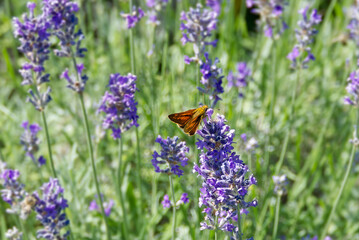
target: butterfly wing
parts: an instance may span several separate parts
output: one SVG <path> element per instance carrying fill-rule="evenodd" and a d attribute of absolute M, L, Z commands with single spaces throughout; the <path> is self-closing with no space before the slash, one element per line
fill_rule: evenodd
<path fill-rule="evenodd" d="M 204 115 L 200 115 L 192 119 L 186 124 L 184 128 L 184 132 L 190 135 L 191 136 L 195 134 L 197 130 Z"/>
<path fill-rule="evenodd" d="M 177 124 L 180 128 L 184 128 L 189 122 L 193 116 L 197 109 L 191 109 L 184 112 L 171 114 L 167 117 L 173 122 Z"/>

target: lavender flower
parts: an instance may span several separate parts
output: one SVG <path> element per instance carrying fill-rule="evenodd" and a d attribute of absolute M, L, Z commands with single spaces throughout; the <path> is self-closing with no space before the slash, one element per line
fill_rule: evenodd
<path fill-rule="evenodd" d="M 44 14 L 37 16 L 34 15 L 34 10 L 37 4 L 29 2 L 27 5 L 29 13 L 23 15 L 23 23 L 16 17 L 13 18 L 14 34 L 16 38 L 18 38 L 21 44 L 18 49 L 25 55 L 28 60 L 19 71 L 23 78 L 22 85 L 28 85 L 33 86 L 36 90 L 35 94 L 30 88 L 29 92 L 31 96 L 27 98 L 27 101 L 31 102 L 38 111 L 42 111 L 51 100 L 50 93 L 51 89 L 49 87 L 45 93 L 40 93 L 40 85 L 46 82 L 49 82 L 49 74 L 45 73 L 44 63 L 48 59 L 49 49 L 49 40 L 50 32 L 49 34 L 50 25 L 47 21 L 46 17 Z"/>
<path fill-rule="evenodd" d="M 137 122 L 138 118 L 137 111 L 137 103 L 135 100 L 134 95 L 137 89 L 136 86 L 136 81 L 137 77 L 135 75 L 129 74 L 127 76 L 123 76 L 118 73 L 114 74 L 111 74 L 109 82 L 109 91 L 106 91 L 104 96 L 103 96 L 101 104 L 98 110 L 104 112 L 106 115 L 103 121 L 103 126 L 105 129 L 112 128 L 112 135 L 115 140 L 121 137 L 121 133 L 128 130 L 133 126 L 139 127 Z"/>
<path fill-rule="evenodd" d="M 37 238 L 54 239 L 66 239 L 69 234 L 69 230 L 62 233 L 63 228 L 69 225 L 69 221 L 66 215 L 65 210 L 68 206 L 67 201 L 63 196 L 64 189 L 60 185 L 57 179 L 50 178 L 49 182 L 44 184 L 41 189 L 42 191 L 42 197 L 36 191 L 33 195 L 36 197 L 37 203 L 35 207 L 35 210 L 37 214 L 37 218 L 42 224 L 44 228 L 37 231 Z"/>
<path fill-rule="evenodd" d="M 136 8 L 134 5 L 132 13 L 127 14 L 123 13 L 121 13 L 121 16 L 126 19 L 127 27 L 129 29 L 135 27 L 138 22 L 144 17 L 144 13 L 142 9 L 140 7 Z"/>
<path fill-rule="evenodd" d="M 67 87 L 78 93 L 80 93 L 84 91 L 86 83 L 88 79 L 87 75 L 86 74 L 82 74 L 84 69 L 85 69 L 83 64 L 79 64 L 76 66 L 77 70 L 77 78 L 76 78 L 73 76 L 69 76 L 69 72 L 68 69 L 64 69 L 66 70 L 61 74 L 60 78 L 61 78 L 65 79 L 68 83 Z"/>
<path fill-rule="evenodd" d="M 171 206 L 171 200 L 170 202 L 169 197 L 166 193 L 166 195 L 164 195 L 163 201 L 161 203 L 163 206 L 163 208 L 170 208 Z"/>
<path fill-rule="evenodd" d="M 5 232 L 5 237 L 10 240 L 22 240 L 22 237 L 23 233 L 21 232 L 14 226 L 12 229 L 8 229 L 6 233 Z"/>
<path fill-rule="evenodd" d="M 200 67 L 202 75 L 201 82 L 204 86 L 205 87 L 197 87 L 199 91 L 205 94 L 209 95 L 209 99 L 214 102 L 212 102 L 211 107 L 214 108 L 217 102 L 222 99 L 218 96 L 218 95 L 224 92 L 222 85 L 222 80 L 224 76 L 222 74 L 222 69 L 217 67 L 218 62 L 220 61 L 216 58 L 213 64 L 209 57 L 207 52 L 203 55 L 205 56 L 205 60 L 201 65 Z"/>
<path fill-rule="evenodd" d="M 266 37 L 273 38 L 273 37 L 278 38 L 283 32 L 287 27 L 286 23 L 282 20 L 282 16 L 284 8 L 285 2 L 284 0 L 246 0 L 246 4 L 248 8 L 257 7 L 252 9 L 252 13 L 260 15 L 260 19 L 257 24 L 263 27 L 264 34 Z"/>
<path fill-rule="evenodd" d="M 193 48 L 195 56 L 191 58 L 185 55 L 186 63 L 194 61 L 200 63 L 200 56 L 204 54 L 206 45 L 216 46 L 217 40 L 212 41 L 208 41 L 216 27 L 217 21 L 217 13 L 211 10 L 207 9 L 203 9 L 201 4 L 197 4 L 196 8 L 190 8 L 189 12 L 182 12 L 180 20 L 182 21 L 181 24 L 180 29 L 182 32 L 182 37 L 181 41 L 184 46 L 187 42 L 193 43 Z"/>
<path fill-rule="evenodd" d="M 11 208 L 7 209 L 6 210 L 7 213 L 20 215 L 21 207 L 20 205 L 26 194 L 25 190 L 24 189 L 24 185 L 19 182 L 18 179 L 21 173 L 17 170 L 7 169 L 5 169 L 1 171 L 0 175 L 1 183 L 3 187 L 4 188 L 0 190 L 1 194 L 3 200 L 9 204 L 10 204 Z"/>
<path fill-rule="evenodd" d="M 355 42 L 358 47 L 359 47 L 359 1 L 357 0 L 356 1 L 356 2 L 351 8 L 351 18 L 348 26 L 347 27 L 349 30 L 349 35 L 351 39 Z"/>
<path fill-rule="evenodd" d="M 205 206 L 203 212 L 206 213 L 205 221 L 201 223 L 201 230 L 206 229 L 216 229 L 216 227 L 223 231 L 233 232 L 237 236 L 238 230 L 233 222 L 238 214 L 247 212 L 248 207 L 255 207 L 258 201 L 254 200 L 247 202 L 244 200 L 250 186 L 257 183 L 255 177 L 251 174 L 247 179 L 248 168 L 233 151 L 233 145 L 234 130 L 231 130 L 229 126 L 225 124 L 225 117 L 217 114 L 216 118 L 212 119 L 213 110 L 208 110 L 208 119 L 204 121 L 204 127 L 198 133 L 202 139 L 199 139 L 196 144 L 201 151 L 200 156 L 200 165 L 194 165 L 193 172 L 197 172 L 203 180 L 199 202 L 200 207 Z M 237 214 L 237 204 L 241 211 Z M 218 215 L 218 222 L 214 221 Z"/>
<path fill-rule="evenodd" d="M 346 89 L 349 95 L 344 98 L 344 103 L 349 105 L 358 106 L 359 100 L 359 67 L 357 70 L 352 72 L 349 77 L 347 81 L 348 81 L 348 85 L 347 85 Z M 358 68 L 359 66 L 359 59 L 358 61 Z"/>
<path fill-rule="evenodd" d="M 221 0 L 206 0 L 206 5 L 211 8 L 212 8 L 212 10 L 216 12 L 218 16 L 220 14 L 221 8 Z"/>
<path fill-rule="evenodd" d="M 37 134 L 41 129 L 39 125 L 35 123 L 36 124 L 30 124 L 30 126 L 28 121 L 24 121 L 21 126 L 24 128 L 24 131 L 20 138 L 20 142 L 24 147 L 25 152 L 26 150 L 26 155 L 30 157 L 35 164 L 39 167 L 45 164 L 46 163 L 46 159 L 42 156 L 40 156 L 37 160 L 34 155 L 39 149 L 39 145 L 40 141 L 37 137 Z"/>
<path fill-rule="evenodd" d="M 164 139 L 159 135 L 155 141 L 160 144 L 162 148 L 160 154 L 155 150 L 153 154 L 152 164 L 155 168 L 155 172 L 161 173 L 165 173 L 169 175 L 175 174 L 179 177 L 183 175 L 183 171 L 180 167 L 180 165 L 183 167 L 187 165 L 188 159 L 185 154 L 189 152 L 189 149 L 184 141 L 179 143 L 179 138 L 176 136 L 171 139 L 170 137 Z M 160 168 L 161 164 L 163 167 L 162 169 Z"/>
<path fill-rule="evenodd" d="M 148 18 L 148 23 L 152 23 L 159 26 L 160 22 L 158 19 L 158 15 L 161 10 L 167 5 L 168 1 L 169 0 L 146 0 L 146 4 L 148 8 L 148 10 L 146 14 Z"/>
<path fill-rule="evenodd" d="M 247 137 L 247 134 L 244 133 L 240 135 L 242 141 L 241 142 L 240 149 L 246 152 L 251 153 L 254 149 L 258 147 L 258 141 L 253 137 L 252 136 L 249 140 Z"/>
<path fill-rule="evenodd" d="M 76 15 L 79 9 L 78 4 L 72 1 L 68 0 L 43 0 L 43 12 L 47 17 L 52 29 L 52 34 L 56 36 L 60 41 L 60 49 L 56 49 L 54 52 L 57 56 L 62 57 L 84 57 L 84 53 L 87 49 L 81 47 L 81 43 L 84 38 L 84 36 L 81 29 L 75 30 L 78 24 L 78 19 Z M 75 46 L 76 50 L 74 53 L 71 46 Z"/>
<path fill-rule="evenodd" d="M 248 82 L 250 78 L 251 74 L 251 70 L 248 68 L 246 63 L 244 62 L 241 62 L 237 63 L 237 72 L 235 75 L 231 70 L 228 74 L 227 81 L 228 79 L 228 87 L 232 88 L 233 87 L 237 87 L 239 91 L 239 96 L 240 98 L 244 97 L 244 94 L 242 90 L 248 86 Z"/>
<path fill-rule="evenodd" d="M 189 202 L 188 194 L 187 193 L 183 193 L 181 196 L 181 198 L 177 201 L 175 205 L 177 209 L 180 206 L 185 204 Z M 163 201 L 161 203 L 163 206 L 163 208 L 169 208 L 173 205 L 172 204 L 170 200 L 168 195 L 166 195 L 168 194 L 164 195 Z"/>
<path fill-rule="evenodd" d="M 287 57 L 292 63 L 292 68 L 296 68 L 299 60 L 302 68 L 307 68 L 308 61 L 314 61 L 315 59 L 314 55 L 313 55 L 309 46 L 314 40 L 314 35 L 317 35 L 317 30 L 313 27 L 321 22 L 322 18 L 316 9 L 312 10 L 309 17 L 308 14 L 308 7 L 300 10 L 299 13 L 303 16 L 303 20 L 297 22 L 300 28 L 295 30 L 297 42 L 294 47 L 291 53 L 288 54 Z"/>
<path fill-rule="evenodd" d="M 279 176 L 272 176 L 273 181 L 275 185 L 274 191 L 277 195 L 281 196 L 286 194 L 287 192 L 286 185 L 288 184 L 287 177 L 286 175 L 281 175 Z"/>
<path fill-rule="evenodd" d="M 109 202 L 103 202 L 103 206 L 104 208 L 105 214 L 107 217 L 111 214 L 112 208 L 114 204 L 114 201 L 111 199 L 110 198 Z M 96 200 L 95 200 L 91 201 L 91 202 L 89 206 L 89 210 L 92 211 L 96 211 L 100 212 L 100 209 L 96 202 Z"/>

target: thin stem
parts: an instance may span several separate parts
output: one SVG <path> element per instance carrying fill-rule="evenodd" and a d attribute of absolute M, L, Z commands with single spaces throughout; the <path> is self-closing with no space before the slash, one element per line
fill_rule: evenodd
<path fill-rule="evenodd" d="M 140 165 L 141 167 L 141 160 L 140 145 L 140 141 L 139 136 L 138 127 L 136 127 L 136 135 L 137 155 L 137 162 L 136 166 L 137 178 L 137 184 L 140 190 L 140 192 L 139 201 L 141 206 L 143 202 L 142 199 L 143 194 L 142 193 L 142 187 L 140 171 L 141 170 Z M 130 33 L 129 40 L 130 49 L 131 69 L 132 74 L 136 75 L 135 70 L 135 60 L 134 47 L 133 32 L 133 28 L 129 29 Z M 132 0 L 130 0 L 129 3 L 130 9 L 130 13 L 132 10 Z"/>
<path fill-rule="evenodd" d="M 130 50 L 131 66 L 131 70 L 132 74 L 136 75 L 135 74 L 135 70 L 134 55 L 134 51 L 133 44 L 134 46 L 133 39 L 133 29 L 131 28 L 129 29 L 130 33 L 129 37 L 130 45 Z M 132 0 L 129 1 L 130 12 L 132 12 Z"/>
<path fill-rule="evenodd" d="M 79 93 L 79 97 L 80 99 L 83 116 L 83 119 L 86 131 L 87 143 L 90 157 L 91 161 L 93 176 L 95 183 L 97 193 L 100 207 L 103 218 L 105 223 L 107 236 L 107 239 L 110 240 L 111 238 L 110 234 L 106 215 L 104 209 L 102 197 L 99 185 L 98 180 L 95 162 L 91 137 L 87 114 L 82 93 Z"/>
<path fill-rule="evenodd" d="M 137 175 L 137 184 L 140 190 L 139 194 L 140 194 L 139 198 L 140 202 L 140 205 L 142 205 L 143 201 L 142 202 L 143 193 L 141 177 L 140 170 L 141 172 L 141 157 L 140 146 L 139 131 L 137 126 L 136 129 L 136 141 L 137 159 L 136 169 Z"/>
<path fill-rule="evenodd" d="M 289 125 L 286 131 L 286 134 L 281 153 L 280 158 L 277 164 L 275 172 L 275 175 L 279 174 L 279 172 L 283 163 L 286 152 L 290 134 L 293 122 L 294 116 L 294 109 L 296 98 L 296 93 L 299 80 L 301 73 L 301 67 L 299 67 L 297 71 L 297 75 L 294 86 L 293 87 L 291 102 L 290 106 Z"/>
<path fill-rule="evenodd" d="M 218 238 L 218 215 L 216 215 L 215 218 L 215 240 L 219 239 Z"/>
<path fill-rule="evenodd" d="M 119 158 L 118 175 L 117 173 L 118 181 L 118 190 L 119 198 L 122 210 L 123 226 L 123 235 L 124 239 L 128 239 L 128 234 L 127 215 L 126 213 L 124 201 L 122 193 L 122 157 L 123 147 L 123 143 L 122 139 L 119 139 Z"/>
<path fill-rule="evenodd" d="M 278 226 L 279 218 L 280 206 L 280 202 L 281 198 L 280 195 L 278 195 L 276 201 L 276 205 L 275 218 L 273 232 L 272 236 L 272 240 L 275 240 L 276 238 Z"/>
<path fill-rule="evenodd" d="M 356 149 L 357 147 L 355 143 L 353 143 L 351 153 L 348 165 L 343 179 L 338 193 L 335 200 L 331 210 L 329 216 L 323 229 L 323 231 L 321 235 L 320 240 L 324 240 L 325 237 L 327 233 L 329 225 L 330 224 L 337 207 L 345 186 L 347 182 L 353 163 L 354 158 Z M 356 126 L 354 139 L 358 137 L 358 135 L 359 117 L 359 109 L 358 108 L 357 113 Z"/>
<path fill-rule="evenodd" d="M 57 179 L 57 175 L 56 173 L 53 159 L 52 155 L 52 151 L 50 138 L 49 135 L 47 122 L 46 117 L 44 109 L 43 111 L 41 111 L 42 118 L 45 131 L 46 134 L 46 138 L 48 150 L 50 162 L 52 173 L 55 179 L 56 177 Z"/>
<path fill-rule="evenodd" d="M 173 214 L 172 218 L 173 216 L 172 227 L 172 240 L 176 239 L 175 238 L 176 228 L 176 204 L 175 197 L 174 186 L 172 181 L 172 177 L 173 176 L 169 175 L 169 179 L 171 191 L 173 204 L 172 209 L 173 207 Z"/>
<path fill-rule="evenodd" d="M 241 225 L 241 218 L 239 204 L 237 204 L 237 219 L 238 235 L 240 240 L 242 240 L 242 236 Z"/>
<path fill-rule="evenodd" d="M 16 216 L 16 220 L 20 229 L 20 230 L 23 234 L 25 240 L 29 240 L 30 239 L 25 227 L 21 219 L 20 220 L 20 216 Z"/>
<path fill-rule="evenodd" d="M 248 154 L 248 166 L 249 170 L 253 172 L 252 167 L 252 154 L 250 151 Z"/>
<path fill-rule="evenodd" d="M 272 58 L 272 70 L 271 75 L 272 73 L 271 82 L 271 95 L 270 102 L 269 121 L 269 128 L 265 141 L 265 153 L 264 162 L 265 166 L 264 169 L 268 169 L 269 161 L 269 153 L 268 149 L 270 144 L 273 119 L 274 107 L 275 103 L 276 87 L 276 45 L 274 40 L 273 39 Z"/>

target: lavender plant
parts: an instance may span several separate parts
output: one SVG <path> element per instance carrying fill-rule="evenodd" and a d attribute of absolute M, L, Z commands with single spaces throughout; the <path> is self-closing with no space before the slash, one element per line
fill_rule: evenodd
<path fill-rule="evenodd" d="M 283 0 L 246 0 L 246 4 L 248 8 L 253 8 L 251 12 L 257 14 L 261 17 L 258 21 L 258 25 L 262 28 L 266 37 L 271 38 L 278 38 L 283 33 L 286 28 L 288 28 L 286 24 L 282 18 L 282 16 L 286 2 Z"/>
<path fill-rule="evenodd" d="M 216 58 L 213 64 L 211 59 L 209 59 L 209 55 L 210 54 L 206 53 L 204 55 L 205 59 L 200 66 L 200 70 L 202 75 L 201 80 L 202 85 L 203 83 L 203 87 L 197 87 L 200 92 L 204 94 L 209 95 L 209 98 L 212 102 L 210 106 L 214 108 L 217 103 L 221 99 L 218 95 L 224 92 L 222 85 L 222 80 L 224 76 L 222 74 L 222 69 L 216 66 L 219 62 L 220 61 Z"/>
<path fill-rule="evenodd" d="M 20 138 L 20 142 L 23 146 L 27 156 L 29 156 L 36 166 L 40 167 L 46 163 L 46 159 L 41 155 L 37 160 L 34 155 L 38 152 L 39 148 L 40 141 L 37 137 L 37 134 L 41 129 L 39 125 L 35 123 L 29 125 L 29 121 L 24 121 L 21 126 L 24 128 L 24 131 Z"/>
<path fill-rule="evenodd" d="M 302 16 L 303 20 L 297 22 L 300 28 L 295 30 L 296 35 L 297 43 L 294 47 L 291 53 L 288 54 L 287 58 L 292 61 L 291 67 L 297 68 L 297 76 L 293 88 L 290 106 L 289 119 L 289 125 L 284 141 L 280 157 L 276 167 L 275 174 L 278 175 L 285 156 L 291 128 L 294 117 L 294 109 L 296 98 L 296 93 L 300 75 L 301 75 L 301 69 L 309 67 L 307 65 L 310 60 L 314 61 L 315 59 L 314 55 L 311 53 L 311 49 L 308 45 L 313 42 L 313 37 L 318 31 L 313 27 L 321 22 L 321 16 L 316 9 L 312 10 L 309 18 L 308 15 L 308 11 L 309 7 L 300 10 L 299 12 Z M 307 56 L 304 58 L 305 52 Z M 298 65 L 298 59 L 300 63 Z"/>
<path fill-rule="evenodd" d="M 167 174 L 169 177 L 169 181 L 171 190 L 173 205 L 172 239 L 175 239 L 176 215 L 176 205 L 174 187 L 172 180 L 172 175 L 176 175 L 180 178 L 183 174 L 183 170 L 180 168 L 180 164 L 183 167 L 187 165 L 188 159 L 186 155 L 189 151 L 189 148 L 187 147 L 185 142 L 178 142 L 179 138 L 176 136 L 172 138 L 163 139 L 161 136 L 157 136 L 156 142 L 160 144 L 162 149 L 160 153 L 154 151 L 153 155 L 152 164 L 155 168 L 155 172 Z M 162 204 L 164 208 L 169 208 L 171 205 L 168 195 L 165 195 Z M 186 201 L 187 195 L 184 196 L 182 195 L 181 199 L 183 203 Z"/>
<path fill-rule="evenodd" d="M 146 0 L 146 4 L 148 9 L 146 13 L 146 14 L 148 18 L 147 23 L 151 23 L 157 25 L 161 24 L 160 23 L 158 16 L 161 10 L 165 8 L 168 3 L 168 0 Z"/>
<path fill-rule="evenodd" d="M 276 207 L 274 223 L 274 227 L 272 237 L 272 239 L 276 239 L 277 232 L 279 219 L 280 205 L 281 196 L 285 195 L 287 192 L 286 185 L 288 184 L 286 175 L 282 175 L 278 176 L 273 175 L 272 178 L 275 185 L 274 191 L 277 196 L 276 203 Z"/>
<path fill-rule="evenodd" d="M 227 77 L 228 83 L 228 87 L 230 88 L 234 87 L 238 88 L 239 96 L 241 98 L 245 97 L 244 96 L 244 90 L 248 85 L 251 75 L 251 70 L 250 70 L 245 62 L 240 62 L 238 63 L 237 64 L 237 71 L 238 72 L 234 73 L 231 71 L 229 72 Z"/>
<path fill-rule="evenodd" d="M 82 31 L 78 27 L 78 19 L 76 14 L 79 10 L 78 4 L 72 1 L 66 0 L 43 0 L 43 11 L 46 16 L 51 27 L 52 35 L 56 36 L 60 42 L 60 48 L 54 51 L 55 55 L 59 57 L 72 59 L 73 66 L 75 71 L 75 76 L 69 75 L 69 70 L 67 69 L 62 73 L 61 78 L 65 78 L 68 83 L 68 87 L 77 93 L 80 99 L 84 124 L 86 130 L 86 134 L 89 154 L 90 155 L 92 170 L 96 188 L 97 194 L 100 195 L 100 190 L 97 175 L 90 130 L 87 113 L 84 102 L 83 94 L 88 78 L 85 74 L 83 64 L 77 64 L 77 58 L 84 58 L 84 54 L 88 49 L 81 47 L 81 43 L 84 38 Z M 100 197 L 99 201 L 103 219 L 106 227 L 107 239 L 111 238 L 108 226 L 106 215 L 103 207 L 103 203 Z"/>
<path fill-rule="evenodd" d="M 145 14 L 143 10 L 139 7 L 138 8 L 134 6 L 132 9 L 132 12 L 127 14 L 125 13 L 121 13 L 121 16 L 126 19 L 127 28 L 129 29 L 134 28 L 139 21 L 143 18 Z"/>
<path fill-rule="evenodd" d="M 221 1 L 223 0 L 206 0 L 206 5 L 209 7 L 219 15 L 221 11 Z"/>
<path fill-rule="evenodd" d="M 134 96 L 137 89 L 136 84 L 137 77 L 129 73 L 127 76 L 123 76 L 118 73 L 112 75 L 111 73 L 108 88 L 109 86 L 109 91 L 106 91 L 102 99 L 101 105 L 98 110 L 100 112 L 104 112 L 106 115 L 103 121 L 103 127 L 106 129 L 111 129 L 113 138 L 117 139 L 121 137 L 121 133 L 128 130 L 133 126 L 137 127 L 139 126 L 137 122 L 138 118 L 137 111 L 137 103 L 135 100 Z"/>
<path fill-rule="evenodd" d="M 111 199 L 107 202 L 102 203 L 104 204 L 105 213 L 107 217 L 111 214 L 112 209 L 114 205 L 114 203 L 113 199 Z M 91 201 L 88 209 L 91 211 L 96 211 L 100 212 L 100 209 L 96 202 L 96 200 L 92 200 L 94 201 Z"/>
<path fill-rule="evenodd" d="M 6 234 L 5 232 L 5 237 L 10 240 L 22 240 L 23 238 L 23 233 L 20 231 L 14 226 L 13 228 L 7 230 Z"/>
<path fill-rule="evenodd" d="M 357 0 L 356 0 L 354 5 L 351 8 L 351 18 L 349 23 L 347 27 L 349 30 L 349 35 L 350 37 L 359 48 L 359 1 Z"/>
<path fill-rule="evenodd" d="M 205 206 L 203 212 L 206 213 L 205 221 L 201 223 L 201 230 L 208 229 L 217 231 L 220 230 L 232 233 L 235 239 L 241 239 L 242 235 L 240 223 L 241 217 L 241 213 L 246 213 L 250 207 L 254 207 L 258 204 L 256 199 L 248 202 L 245 199 L 249 187 L 257 182 L 253 175 L 248 176 L 249 169 L 233 150 L 233 146 L 234 130 L 225 124 L 226 121 L 223 115 L 217 114 L 216 118 L 212 118 L 213 110 L 208 110 L 208 119 L 204 121 L 204 127 L 197 132 L 200 137 L 196 144 L 201 151 L 200 156 L 200 165 L 195 164 L 193 169 L 203 180 L 199 202 L 199 207 Z"/>
<path fill-rule="evenodd" d="M 71 231 L 64 229 L 69 225 L 69 221 L 66 215 L 65 210 L 68 206 L 67 200 L 63 196 L 64 189 L 62 188 L 57 179 L 50 178 L 49 182 L 44 184 L 41 188 L 42 194 L 34 193 L 36 199 L 35 212 L 37 213 L 36 217 L 41 223 L 44 228 L 37 231 L 37 238 L 52 239 L 67 239 Z"/>
<path fill-rule="evenodd" d="M 314 35 L 316 35 L 318 31 L 314 27 L 320 23 L 322 19 L 322 17 L 315 8 L 313 9 L 309 16 L 308 13 L 309 7 L 306 7 L 298 12 L 302 15 L 303 19 L 298 22 L 299 29 L 296 29 L 295 32 L 297 42 L 290 53 L 286 56 L 292 63 L 292 68 L 296 68 L 299 63 L 299 68 L 307 68 L 310 61 L 314 61 L 315 57 L 311 51 L 310 45 L 314 40 Z"/>
<path fill-rule="evenodd" d="M 50 52 L 49 48 L 50 46 L 49 41 L 51 25 L 48 20 L 46 13 L 35 16 L 34 11 L 36 4 L 32 2 L 28 2 L 27 6 L 29 11 L 28 13 L 23 14 L 23 23 L 16 17 L 13 18 L 14 34 L 21 44 L 18 50 L 23 53 L 28 60 L 19 71 L 23 78 L 22 85 L 28 85 L 30 95 L 27 99 L 35 108 L 37 110 L 41 112 L 43 123 L 45 130 L 49 156 L 53 176 L 56 177 L 56 173 L 52 154 L 51 141 L 49 135 L 45 112 L 46 105 L 51 101 L 50 91 L 51 93 L 51 88 L 49 87 L 42 93 L 43 84 L 49 82 L 50 75 L 45 72 L 45 67 L 44 65 Z"/>
<path fill-rule="evenodd" d="M 201 64 L 201 56 L 203 56 L 206 51 L 206 46 L 211 45 L 216 47 L 217 41 L 216 39 L 211 41 L 208 39 L 212 36 L 212 32 L 216 29 L 217 25 L 217 13 L 207 8 L 203 8 L 201 4 L 197 4 L 196 8 L 192 8 L 187 12 L 182 11 L 180 20 L 182 21 L 180 27 L 181 32 L 182 30 L 182 36 L 181 40 L 183 45 L 188 43 L 192 43 L 195 56 L 191 57 L 185 56 L 185 63 L 195 62 Z"/>
<path fill-rule="evenodd" d="M 359 109 L 356 109 L 356 124 L 353 133 L 353 139 L 349 140 L 352 145 L 352 149 L 351 152 L 350 157 L 346 166 L 346 171 L 339 186 L 339 180 L 337 186 L 339 189 L 334 201 L 328 217 L 325 223 L 324 227 L 320 236 L 320 240 L 324 240 L 328 230 L 330 224 L 335 212 L 340 199 L 341 199 L 343 191 L 347 183 L 349 175 L 353 166 L 353 162 L 355 157 L 355 154 L 358 148 L 359 142 L 358 130 L 359 124 Z M 350 76 L 348 79 L 348 84 L 346 88 L 347 92 L 353 96 L 344 98 L 344 103 L 352 106 L 357 108 L 357 91 L 356 91 L 358 83 L 359 63 L 358 59 L 358 69 L 350 74 Z"/>

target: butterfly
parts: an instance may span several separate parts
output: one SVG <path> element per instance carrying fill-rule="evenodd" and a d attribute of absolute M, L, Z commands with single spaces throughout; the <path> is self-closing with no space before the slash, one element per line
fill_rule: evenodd
<path fill-rule="evenodd" d="M 205 117 L 208 106 L 204 105 L 200 107 L 195 109 L 191 109 L 183 112 L 170 114 L 168 117 L 171 121 L 175 123 L 181 128 L 182 128 L 185 133 L 191 136 L 195 134 L 200 124 L 202 119 Z"/>

